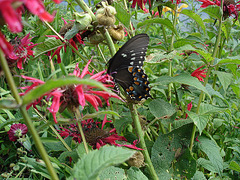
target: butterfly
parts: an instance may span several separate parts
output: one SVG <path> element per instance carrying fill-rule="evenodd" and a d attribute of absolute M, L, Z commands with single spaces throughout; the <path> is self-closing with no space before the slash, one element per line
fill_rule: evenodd
<path fill-rule="evenodd" d="M 109 61 L 108 64 L 108 68 L 107 73 L 112 76 L 115 82 L 120 85 L 129 96 L 133 100 L 140 101 L 144 98 L 146 99 L 151 96 L 149 92 L 150 92 L 149 81 L 147 80 L 147 76 L 144 72 L 142 68 L 143 62 L 144 61 L 149 42 L 149 36 L 146 34 L 138 34 L 125 43 Z M 117 89 L 119 89 L 118 87 L 117 85 Z"/>

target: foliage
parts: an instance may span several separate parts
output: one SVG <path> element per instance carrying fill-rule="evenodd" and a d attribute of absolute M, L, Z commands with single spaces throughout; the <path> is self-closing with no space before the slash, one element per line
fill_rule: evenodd
<path fill-rule="evenodd" d="M 44 4 L 47 11 L 55 16 L 52 22 L 41 21 L 43 17 L 35 11 L 30 13 L 26 10 L 22 15 L 23 28 L 16 35 L 9 26 L 9 22 L 1 16 L 0 43 L 10 42 L 13 47 L 6 51 L 1 43 L 0 90 L 0 173 L 2 178 L 51 179 L 55 172 L 59 179 L 167 179 L 238 179 L 240 172 L 240 59 L 239 31 L 240 25 L 238 17 L 239 5 L 234 6 L 234 11 L 226 13 L 226 4 L 221 9 L 221 2 L 202 7 L 202 1 L 190 0 L 186 2 L 153 0 L 149 1 L 117 1 L 109 5 L 106 1 L 94 0 L 87 3 L 82 0 L 68 0 L 56 5 L 53 1 L 45 0 Z M 146 59 L 143 67 L 150 83 L 152 98 L 138 102 L 132 102 L 120 86 L 120 92 L 115 92 L 113 79 L 105 71 L 108 61 L 120 47 L 132 37 L 145 32 L 150 38 Z M 26 124 L 29 130 L 28 134 L 21 134 L 21 129 L 16 134 L 18 141 L 10 141 L 8 135 L 11 125 L 19 123 Z M 13 52 L 20 57 L 23 69 L 18 68 L 19 59 L 11 54 Z M 23 38 L 30 35 L 29 42 L 24 44 Z M 4 69 L 5 58 L 9 69 Z M 6 12 L 0 7 L 0 15 Z M 141 152 L 138 157 L 134 151 Z M 25 51 L 17 51 L 19 47 Z M 128 161 L 134 160 L 134 165 Z M 13 81 L 9 82 L 9 76 Z"/>

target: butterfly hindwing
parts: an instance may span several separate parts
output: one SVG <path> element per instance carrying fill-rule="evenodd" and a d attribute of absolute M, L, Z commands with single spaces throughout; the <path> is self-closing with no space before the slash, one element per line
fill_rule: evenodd
<path fill-rule="evenodd" d="M 115 82 L 119 84 L 132 99 L 139 101 L 143 98 L 147 98 L 152 96 L 149 93 L 150 89 L 148 85 L 149 83 L 147 79 L 147 76 L 141 68 L 142 68 L 143 62 L 145 59 L 145 57 L 149 41 L 149 38 L 147 34 L 139 34 L 134 37 L 125 43 L 113 57 L 109 60 L 108 65 L 108 74 L 109 74 L 114 78 Z"/>

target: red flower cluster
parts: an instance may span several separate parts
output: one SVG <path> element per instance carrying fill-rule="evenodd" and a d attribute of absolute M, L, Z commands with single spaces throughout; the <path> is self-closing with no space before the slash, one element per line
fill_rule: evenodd
<path fill-rule="evenodd" d="M 104 125 L 108 122 L 112 122 L 111 121 L 107 121 L 106 114 L 102 123 L 102 127 L 100 129 L 99 125 L 101 124 L 100 122 L 96 122 L 92 119 L 89 119 L 85 121 L 82 121 L 81 123 L 87 143 L 92 146 L 93 149 L 98 149 L 103 146 L 107 144 L 118 146 L 120 147 L 123 146 L 134 149 L 139 150 L 143 150 L 137 147 L 136 148 L 137 141 L 134 141 L 133 144 L 119 144 L 115 141 L 127 141 L 125 137 L 121 136 L 118 135 L 115 128 L 110 130 L 104 129 Z M 72 139 L 79 143 L 81 143 L 82 142 L 80 132 L 79 132 L 76 124 L 72 124 L 67 128 L 60 128 L 63 130 L 59 130 L 61 136 L 65 138 L 69 136 L 74 138 Z"/>
<path fill-rule="evenodd" d="M 10 141 L 15 141 L 25 135 L 28 131 L 28 129 L 26 125 L 24 124 L 18 123 L 20 124 L 13 124 L 8 132 L 8 134 Z"/>
<path fill-rule="evenodd" d="M 56 116 L 56 114 L 59 110 L 60 106 L 64 108 L 68 106 L 69 107 L 77 107 L 80 105 L 84 108 L 86 104 L 86 100 L 87 101 L 98 111 L 98 107 L 103 105 L 102 104 L 102 100 L 99 98 L 102 97 L 106 102 L 108 106 L 109 104 L 108 100 L 112 97 L 120 99 L 120 97 L 113 93 L 111 93 L 103 91 L 95 90 L 95 87 L 93 87 L 85 85 L 73 85 L 69 86 L 56 89 L 44 95 L 45 96 L 47 96 L 47 100 L 49 100 L 52 96 L 52 104 L 50 108 L 47 109 L 52 113 L 55 123 L 57 123 Z M 90 73 L 88 69 L 89 63 L 90 65 L 91 60 L 89 60 L 89 61 L 81 73 L 77 63 L 75 70 L 73 73 L 68 75 L 72 75 L 77 77 L 81 79 L 83 79 L 87 74 L 91 76 L 90 78 L 102 83 L 110 83 L 110 85 L 108 84 L 104 84 L 105 87 L 113 87 L 114 82 L 111 79 L 109 75 L 103 75 L 106 71 L 102 71 L 96 74 Z M 42 84 L 44 84 L 44 82 L 40 80 L 22 75 L 23 78 L 33 83 L 31 86 L 21 87 L 21 89 L 26 89 L 25 93 L 20 93 L 20 95 L 24 95 L 25 94 L 32 89 L 33 89 Z M 40 98 L 27 106 L 28 109 L 32 104 L 35 109 L 36 105 L 40 103 L 43 97 L 40 97 Z"/>
<path fill-rule="evenodd" d="M 204 65 L 200 67 L 195 70 L 191 75 L 191 76 L 196 77 L 199 79 L 197 80 L 204 82 L 203 78 L 207 77 L 206 76 L 206 71 L 207 73 L 206 69 L 200 70 Z"/>
<path fill-rule="evenodd" d="M 22 31 L 21 15 L 24 10 L 25 6 L 32 14 L 36 15 L 42 20 L 48 21 L 51 22 L 54 18 L 55 17 L 49 14 L 49 13 L 45 11 L 43 2 L 40 0 L 0 0 L 0 14 L 2 17 L 4 21 L 8 26 L 9 30 L 14 33 L 17 33 Z M 3 36 L 0 31 L 0 48 L 3 50 L 4 54 L 8 55 L 8 56 L 12 55 L 12 51 L 13 49 L 10 44 L 6 41 L 4 36 Z M 60 3 L 60 0 L 54 0 L 55 3 Z"/>
<path fill-rule="evenodd" d="M 17 61 L 17 66 L 19 69 L 23 69 L 22 64 L 23 63 L 25 63 L 28 57 L 32 56 L 34 57 L 32 48 L 38 44 L 32 44 L 34 43 L 30 42 L 32 38 L 29 38 L 30 34 L 30 33 L 21 39 L 17 37 L 13 40 L 12 41 L 12 45 L 14 49 L 13 52 L 15 54 L 11 54 L 7 56 L 7 60 L 10 61 Z"/>
<path fill-rule="evenodd" d="M 237 20 L 238 18 L 238 12 L 236 11 L 240 11 L 240 7 L 239 0 L 236 4 L 234 0 L 225 0 L 223 4 L 223 8 L 224 18 L 226 18 L 232 15 L 234 15 Z M 203 8 L 207 7 L 211 5 L 214 5 L 221 6 L 221 1 L 215 0 L 212 1 L 208 0 L 197 0 L 204 3 L 199 7 Z"/>

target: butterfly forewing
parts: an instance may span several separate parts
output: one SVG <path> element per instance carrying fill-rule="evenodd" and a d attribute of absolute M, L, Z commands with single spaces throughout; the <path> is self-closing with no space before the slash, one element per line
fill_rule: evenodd
<path fill-rule="evenodd" d="M 109 60 L 108 73 L 109 74 L 111 75 L 111 73 L 120 69 L 130 66 L 136 67 L 137 66 L 141 67 L 145 58 L 146 53 L 149 42 L 149 38 L 147 34 L 140 34 L 135 36 L 123 45 L 113 57 Z"/>
<path fill-rule="evenodd" d="M 119 84 L 127 93 L 132 99 L 139 101 L 143 98 L 147 98 L 152 96 L 149 93 L 150 89 L 148 85 L 149 83 L 147 79 L 147 76 L 141 68 L 142 68 L 143 62 L 145 59 L 145 57 L 149 41 L 149 38 L 147 34 L 139 34 L 134 37 L 124 44 L 114 56 L 109 60 L 108 65 L 108 74 L 109 74 L 114 78 L 115 82 Z"/>

